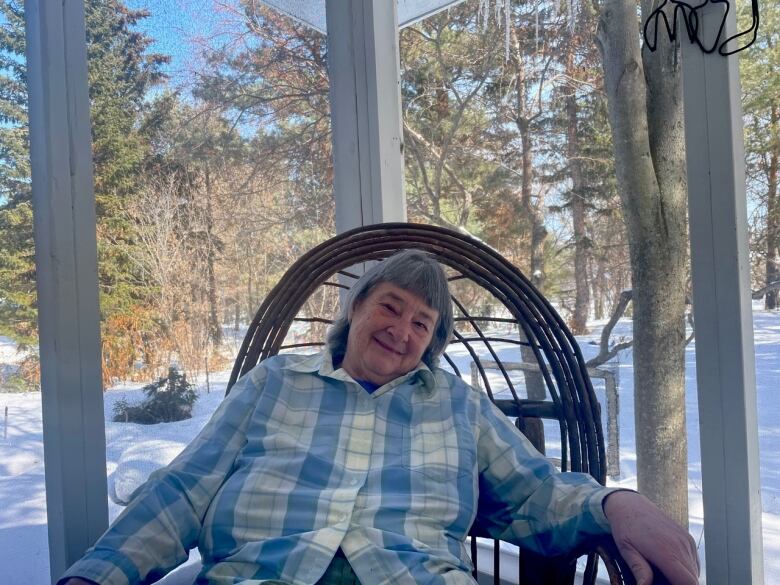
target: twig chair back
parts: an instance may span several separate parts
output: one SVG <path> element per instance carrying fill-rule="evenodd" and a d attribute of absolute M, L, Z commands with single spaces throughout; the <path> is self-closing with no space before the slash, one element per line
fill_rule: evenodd
<path fill-rule="evenodd" d="M 382 260 L 401 250 L 412 248 L 430 253 L 444 266 L 450 281 L 455 317 L 455 333 L 441 364 L 459 375 L 470 373 L 460 371 L 453 356 L 459 355 L 471 363 L 471 378 L 541 451 L 552 458 L 562 471 L 588 472 L 603 484 L 607 468 L 599 406 L 578 345 L 566 325 L 552 306 L 519 270 L 489 246 L 466 235 L 440 227 L 417 224 L 388 223 L 368 226 L 345 232 L 317 246 L 297 260 L 263 302 L 250 325 L 233 368 L 227 390 L 260 361 L 281 351 L 294 351 L 323 345 L 324 340 L 302 341 L 288 335 L 298 322 L 326 326 L 335 314 L 338 303 L 337 290 L 346 289 L 357 278 L 363 263 Z M 527 551 L 519 551 L 519 577 L 521 583 L 572 583 L 574 578 L 574 557 L 548 559 Z M 607 566 L 611 583 L 631 582 L 609 541 L 593 545 Z M 502 575 L 518 574 L 518 567 L 508 571 L 500 561 L 505 547 L 491 541 L 494 584 L 503 583 Z M 471 538 L 471 553 L 477 575 L 478 561 L 484 561 L 486 541 Z M 596 582 L 596 553 L 587 555 L 584 583 Z M 310 315 L 312 298 L 319 298 L 331 315 Z M 508 368 L 498 354 L 507 355 L 507 348 L 522 368 Z M 487 314 L 479 314 L 479 307 L 494 309 Z M 471 534 L 485 536 L 476 525 Z M 468 301 L 479 304 L 475 310 Z"/>

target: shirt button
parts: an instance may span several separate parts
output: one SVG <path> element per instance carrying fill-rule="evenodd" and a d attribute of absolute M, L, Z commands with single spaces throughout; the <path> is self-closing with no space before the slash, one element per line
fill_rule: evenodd
<path fill-rule="evenodd" d="M 358 484 L 358 482 L 357 478 L 352 478 L 350 481 L 350 485 L 352 485 L 353 486 Z"/>

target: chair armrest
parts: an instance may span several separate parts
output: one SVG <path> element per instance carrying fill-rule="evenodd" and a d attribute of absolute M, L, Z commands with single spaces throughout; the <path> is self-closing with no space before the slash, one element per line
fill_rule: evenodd
<path fill-rule="evenodd" d="M 579 550 L 575 554 L 576 557 L 582 556 L 586 554 L 595 553 L 602 562 L 606 569 L 610 585 L 636 585 L 636 581 L 627 563 L 618 550 L 617 546 L 611 536 L 590 540 Z M 591 565 L 595 564 L 590 557 L 585 571 L 594 570 Z M 583 581 L 588 582 L 587 578 Z"/>
<path fill-rule="evenodd" d="M 636 581 L 627 563 L 618 550 L 617 546 L 611 536 L 607 536 L 591 540 L 574 552 L 572 556 L 576 558 L 592 553 L 596 554 L 601 560 L 607 571 L 610 585 L 636 585 Z M 669 585 L 668 581 L 659 571 L 654 571 L 653 580 L 653 585 Z M 590 557 L 586 569 L 586 577 L 588 570 L 594 570 L 591 565 L 595 564 Z M 590 582 L 585 578 L 584 582 Z"/>

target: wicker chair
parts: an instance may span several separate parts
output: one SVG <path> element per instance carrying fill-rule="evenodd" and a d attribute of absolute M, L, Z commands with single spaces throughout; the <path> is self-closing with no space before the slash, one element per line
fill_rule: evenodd
<path fill-rule="evenodd" d="M 349 231 L 326 241 L 301 257 L 287 272 L 263 302 L 249 328 L 232 371 L 228 388 L 260 361 L 283 350 L 323 344 L 285 340 L 294 322 L 329 323 L 333 315 L 299 316 L 312 297 L 333 310 L 338 305 L 336 291 L 347 287 L 357 276 L 347 269 L 364 262 L 383 259 L 402 249 L 415 248 L 433 254 L 448 272 L 455 310 L 456 332 L 443 360 L 459 375 L 455 354 L 471 362 L 472 379 L 541 451 L 554 459 L 562 471 L 588 472 L 603 484 L 606 477 L 606 462 L 599 407 L 578 345 L 558 313 L 519 270 L 491 248 L 463 234 L 433 226 L 414 224 L 378 224 Z M 612 584 L 635 582 L 610 538 L 587 544 L 589 548 L 566 557 L 546 558 L 520 549 L 519 565 L 507 570 L 501 557 L 515 559 L 496 542 L 471 537 L 471 551 L 476 579 L 479 562 L 491 557 L 494 584 L 506 583 L 510 572 L 523 583 L 574 583 L 577 557 L 585 557 L 582 583 L 594 584 L 600 557 Z M 466 307 L 466 297 L 486 307 L 488 295 L 505 306 L 502 316 L 476 315 Z M 507 354 L 507 346 L 520 360 L 510 369 L 499 357 L 499 352 Z M 476 525 L 471 536 L 484 536 Z M 505 330 L 503 336 L 496 333 L 496 328 Z M 493 550 L 485 553 L 486 544 Z"/>

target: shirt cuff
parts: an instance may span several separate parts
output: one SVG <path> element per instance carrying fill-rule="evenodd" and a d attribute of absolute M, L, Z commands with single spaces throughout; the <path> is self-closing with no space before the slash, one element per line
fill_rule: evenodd
<path fill-rule="evenodd" d="M 63 585 L 67 579 L 77 577 L 91 581 L 99 585 L 130 585 L 131 580 L 126 573 L 122 570 L 117 562 L 104 558 L 96 557 L 89 555 L 74 563 L 57 582 L 57 585 Z"/>
<path fill-rule="evenodd" d="M 603 527 L 607 533 L 611 534 L 611 526 L 605 512 L 604 507 L 606 499 L 611 494 L 622 491 L 637 493 L 637 491 L 629 488 L 616 487 L 612 488 L 602 488 L 593 500 L 598 500 L 598 504 L 597 509 L 590 509 L 594 517 L 599 524 Z M 594 501 L 588 502 L 593 506 L 596 502 Z"/>

